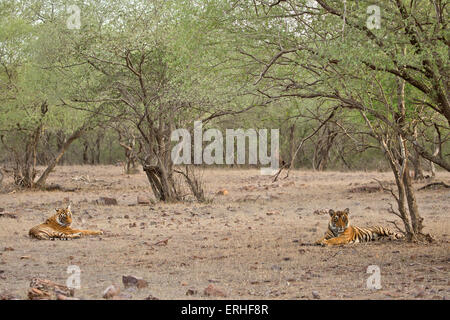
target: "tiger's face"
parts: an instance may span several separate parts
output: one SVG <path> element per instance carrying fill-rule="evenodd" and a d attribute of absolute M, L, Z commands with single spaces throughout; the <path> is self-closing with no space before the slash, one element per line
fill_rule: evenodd
<path fill-rule="evenodd" d="M 349 224 L 348 213 L 349 215 L 349 208 L 347 208 L 342 211 L 335 211 L 331 209 L 329 210 L 329 214 L 331 218 L 329 225 L 330 229 L 336 234 L 340 234 L 344 232 L 347 228 Z"/>
<path fill-rule="evenodd" d="M 57 213 L 55 214 L 56 222 L 60 225 L 64 227 L 68 227 L 71 225 L 72 221 L 72 215 L 70 205 L 66 208 L 60 209 L 55 209 Z"/>

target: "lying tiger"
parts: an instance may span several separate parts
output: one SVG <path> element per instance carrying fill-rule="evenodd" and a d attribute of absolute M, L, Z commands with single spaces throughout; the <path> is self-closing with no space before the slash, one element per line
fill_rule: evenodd
<path fill-rule="evenodd" d="M 328 229 L 324 237 L 317 241 L 316 242 L 317 245 L 338 245 L 372 241 L 377 240 L 383 237 L 386 237 L 390 239 L 399 239 L 403 237 L 403 234 L 394 232 L 386 228 L 380 226 L 376 226 L 364 228 L 349 225 L 349 221 L 348 217 L 349 213 L 349 209 L 347 208 L 342 211 L 335 211 L 330 208 L 329 213 L 331 219 L 328 225 Z"/>
<path fill-rule="evenodd" d="M 81 230 L 73 229 L 70 227 L 72 222 L 72 214 L 70 204 L 67 208 L 63 209 L 56 209 L 56 214 L 47 219 L 43 224 L 38 225 L 34 227 L 29 230 L 29 236 L 36 238 L 40 240 L 48 240 L 59 239 L 63 240 L 80 238 L 84 235 L 102 235 L 103 231 Z"/>

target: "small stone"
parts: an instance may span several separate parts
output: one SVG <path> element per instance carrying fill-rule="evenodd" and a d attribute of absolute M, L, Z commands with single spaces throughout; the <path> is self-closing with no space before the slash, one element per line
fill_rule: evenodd
<path fill-rule="evenodd" d="M 227 297 L 227 295 L 223 290 L 216 287 L 212 284 L 208 285 L 204 290 L 204 294 L 207 296 L 222 297 Z"/>
<path fill-rule="evenodd" d="M 414 294 L 415 298 L 421 298 L 425 296 L 425 291 L 423 289 L 419 289 L 415 294 L 415 296 Z"/>
<path fill-rule="evenodd" d="M 120 288 L 119 288 L 114 285 L 111 285 L 105 289 L 102 296 L 103 296 L 104 299 L 111 299 L 116 296 L 120 293 Z"/>
<path fill-rule="evenodd" d="M 279 271 L 283 269 L 281 267 L 277 265 L 273 265 L 272 267 L 271 265 L 271 270 L 275 271 Z"/>
<path fill-rule="evenodd" d="M 6 247 L 5 246 L 4 251 L 14 251 L 14 248 L 10 247 Z"/>
<path fill-rule="evenodd" d="M 316 299 L 320 299 L 320 296 L 318 292 L 313 290 L 312 293 L 313 298 Z"/>
<path fill-rule="evenodd" d="M 222 189 L 218 191 L 217 194 L 218 195 L 228 195 L 229 193 L 226 189 Z"/>
<path fill-rule="evenodd" d="M 133 276 L 122 276 L 122 281 L 125 287 L 125 288 L 132 287 L 136 287 L 139 289 L 143 288 L 148 287 L 148 282 L 145 280 L 144 279 Z"/>
<path fill-rule="evenodd" d="M 147 198 L 143 196 L 137 196 L 137 203 L 141 205 L 149 205 L 150 203 L 150 199 Z"/>
<path fill-rule="evenodd" d="M 80 300 L 79 298 L 69 297 L 66 296 L 62 294 L 57 294 L 56 297 L 57 300 Z"/>
<path fill-rule="evenodd" d="M 186 291 L 186 296 L 190 296 L 195 295 L 199 292 L 195 289 L 191 288 Z"/>

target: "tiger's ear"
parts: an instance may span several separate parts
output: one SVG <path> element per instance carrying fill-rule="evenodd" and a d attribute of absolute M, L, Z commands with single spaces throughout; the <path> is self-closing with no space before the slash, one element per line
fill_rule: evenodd
<path fill-rule="evenodd" d="M 55 208 L 55 211 L 58 212 L 60 210 L 57 208 Z"/>
<path fill-rule="evenodd" d="M 349 214 L 349 208 L 345 208 L 343 212 Z"/>
<path fill-rule="evenodd" d="M 331 209 L 329 211 L 329 215 L 332 216 L 333 216 L 335 212 L 333 211 L 335 210 Z"/>

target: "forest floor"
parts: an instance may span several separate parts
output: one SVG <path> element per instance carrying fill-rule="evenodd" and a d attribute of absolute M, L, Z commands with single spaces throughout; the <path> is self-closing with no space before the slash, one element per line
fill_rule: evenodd
<path fill-rule="evenodd" d="M 365 226 L 377 224 L 393 226 L 387 221 L 400 220 L 387 211 L 393 200 L 390 194 L 379 190 L 376 179 L 392 185 L 392 174 L 376 172 L 328 172 L 294 171 L 289 177 L 272 184 L 270 177 L 260 175 L 259 170 L 209 169 L 203 173 L 210 203 L 200 204 L 193 201 L 181 203 L 137 205 L 137 197 L 148 199 L 153 196 L 144 172 L 126 176 L 119 166 L 59 166 L 47 181 L 64 187 L 68 191 L 4 191 L 0 196 L 0 240 L 0 294 L 7 292 L 20 299 L 26 299 L 31 278 L 38 277 L 65 284 L 68 277 L 67 266 L 76 265 L 81 269 L 81 288 L 75 290 L 75 297 L 86 299 L 102 299 L 102 292 L 111 284 L 121 287 L 124 298 L 141 299 L 151 296 L 161 299 L 216 299 L 220 296 L 206 296 L 203 290 L 211 284 L 229 299 L 447 299 L 450 295 L 450 189 L 430 189 L 417 191 L 418 205 L 424 218 L 425 232 L 432 234 L 436 240 L 433 244 L 406 243 L 402 241 L 384 241 L 336 247 L 304 246 L 320 238 L 326 230 L 329 216 L 319 210 L 350 208 L 350 220 L 354 225 Z M 42 222 L 58 208 L 65 205 L 71 201 L 75 228 L 104 230 L 104 235 L 68 241 L 42 241 L 28 238 L 28 229 Z M 380 267 L 381 290 L 367 289 L 368 268 L 371 264 Z M 133 275 L 148 280 L 148 287 L 123 289 L 122 275 Z M 118 204 L 109 206 L 95 203 L 101 197 L 117 198 Z M 438 181 L 450 181 L 450 173 L 438 172 Z M 228 191 L 227 195 L 216 194 L 222 187 Z M 423 182 L 413 185 L 418 189 L 427 183 Z M 3 184 L 11 183 L 11 177 L 6 177 Z"/>

